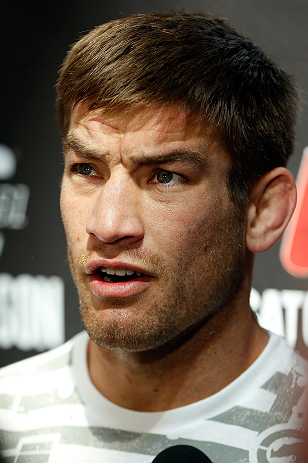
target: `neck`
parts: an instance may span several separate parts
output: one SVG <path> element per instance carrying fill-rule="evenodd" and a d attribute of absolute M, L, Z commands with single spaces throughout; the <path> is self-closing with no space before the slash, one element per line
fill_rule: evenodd
<path fill-rule="evenodd" d="M 154 351 L 142 352 L 128 352 L 103 348 L 90 341 L 88 353 L 89 372 L 92 381 L 96 388 L 109 400 L 123 407 L 138 411 L 160 411 L 180 407 L 201 400 L 214 394 L 228 385 L 247 369 L 256 359 L 264 348 L 268 340 L 268 336 L 258 325 L 254 315 L 247 304 L 239 309 L 228 306 L 207 320 L 202 326 L 195 327 L 182 334 L 171 342 Z"/>

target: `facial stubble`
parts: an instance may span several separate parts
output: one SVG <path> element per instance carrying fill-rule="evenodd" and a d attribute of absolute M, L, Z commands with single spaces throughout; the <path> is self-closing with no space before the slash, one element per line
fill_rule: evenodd
<path fill-rule="evenodd" d="M 71 269 L 79 295 L 81 319 L 90 339 L 100 346 L 112 349 L 120 349 L 132 352 L 155 350 L 195 326 L 198 327 L 204 325 L 208 319 L 227 306 L 231 305 L 242 285 L 246 267 L 246 261 L 244 249 L 244 228 L 243 216 L 234 208 L 210 235 L 196 236 L 191 232 L 190 246 L 183 245 L 175 259 L 176 265 L 172 266 L 169 259 L 141 250 L 127 250 L 122 253 L 122 257 L 128 256 L 151 271 L 155 276 L 153 283 L 156 287 L 155 296 L 149 300 L 146 293 L 128 299 L 110 298 L 104 301 L 104 308 L 98 308 L 97 297 L 92 294 L 84 275 L 84 263 L 87 258 L 85 254 L 74 261 L 68 245 L 68 253 Z M 201 253 L 204 257 L 196 269 L 192 256 L 199 257 Z M 102 244 L 99 252 L 104 256 L 104 245 Z"/>

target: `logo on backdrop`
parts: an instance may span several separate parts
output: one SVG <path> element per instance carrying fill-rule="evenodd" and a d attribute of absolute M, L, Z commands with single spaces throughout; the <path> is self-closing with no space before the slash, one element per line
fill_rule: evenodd
<path fill-rule="evenodd" d="M 280 251 L 280 260 L 285 270 L 292 275 L 296 277 L 308 277 L 308 146 L 304 150 L 297 178 L 298 196 L 297 206 L 283 238 Z"/>
<path fill-rule="evenodd" d="M 54 276 L 49 277 L 41 275 L 35 276 L 25 274 L 14 276 L 7 273 L 0 273 L 0 349 L 8 349 L 15 347 L 21 350 L 43 350 L 52 348 L 64 342 L 65 338 L 64 331 L 64 282 L 60 277 Z M 23 230 L 27 225 L 29 220 L 26 214 L 31 189 L 23 183 L 13 184 L 9 183 L 15 175 L 17 167 L 17 161 L 14 152 L 7 146 L 0 144 L 0 260 L 3 255 L 4 248 L 6 243 L 4 230 Z"/>
<path fill-rule="evenodd" d="M 0 230 L 7 229 L 23 229 L 27 224 L 28 220 L 26 214 L 30 191 L 28 186 L 24 184 L 18 184 L 14 185 L 6 182 L 11 179 L 15 175 L 17 163 L 14 152 L 8 147 L 0 143 L 0 181 L 5 183 L 0 183 Z M 0 231 L 0 259 L 3 253 L 5 244 L 5 236 L 4 232 Z"/>
<path fill-rule="evenodd" d="M 299 340 L 308 346 L 308 292 L 299 290 L 280 290 L 272 288 L 265 289 L 261 294 L 253 288 L 250 295 L 250 306 L 257 314 L 259 322 L 262 327 L 275 333 L 285 338 L 287 342 L 291 347 L 300 349 L 297 344 Z"/>

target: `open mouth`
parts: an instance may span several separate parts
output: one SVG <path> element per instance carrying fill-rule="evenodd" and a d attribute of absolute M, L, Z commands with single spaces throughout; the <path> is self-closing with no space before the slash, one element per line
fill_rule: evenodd
<path fill-rule="evenodd" d="M 103 268 L 98 269 L 96 273 L 104 282 L 109 282 L 113 283 L 126 282 L 133 280 L 134 280 L 143 276 L 143 274 L 135 271 L 131 269 L 114 269 L 102 267 Z"/>

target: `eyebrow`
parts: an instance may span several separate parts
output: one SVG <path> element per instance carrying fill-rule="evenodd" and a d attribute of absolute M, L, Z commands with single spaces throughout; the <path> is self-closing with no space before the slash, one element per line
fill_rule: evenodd
<path fill-rule="evenodd" d="M 209 166 L 209 157 L 207 153 L 196 150 L 192 150 L 185 148 L 179 148 L 166 153 L 157 153 L 148 155 L 146 154 L 140 154 L 135 157 L 130 157 L 129 160 L 134 167 L 140 165 L 165 164 L 175 162 L 183 162 L 189 164 L 193 164 L 201 171 L 207 170 Z M 103 151 L 93 148 L 89 148 L 79 139 L 72 134 L 68 134 L 66 138 L 63 141 L 63 149 L 64 157 L 69 149 L 73 149 L 76 154 L 90 160 L 95 160 L 106 161 L 108 157 L 108 152 L 104 153 Z"/>
<path fill-rule="evenodd" d="M 204 171 L 208 169 L 209 165 L 208 157 L 204 154 L 194 150 L 190 150 L 186 148 L 179 148 L 170 152 L 158 154 L 147 155 L 143 154 L 139 155 L 135 158 L 130 159 L 133 166 L 142 165 L 165 164 L 179 162 L 195 165 L 199 171 Z"/>
<path fill-rule="evenodd" d="M 63 140 L 63 151 L 64 157 L 71 148 L 78 156 L 93 160 L 105 160 L 105 157 L 107 157 L 107 153 L 102 153 L 102 151 L 94 148 L 89 148 L 77 138 L 73 134 L 68 134 Z"/>

